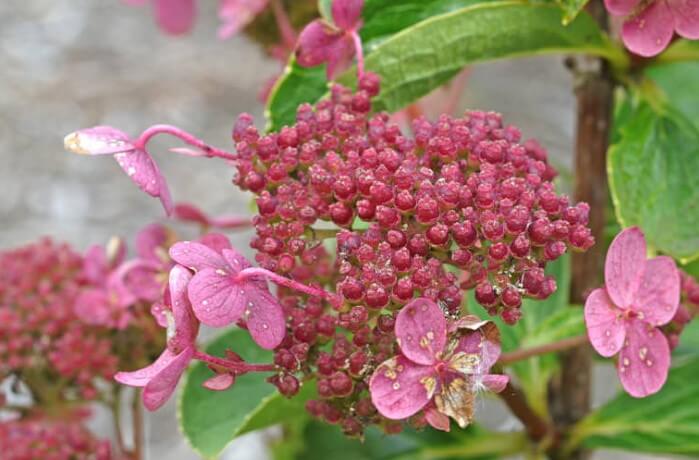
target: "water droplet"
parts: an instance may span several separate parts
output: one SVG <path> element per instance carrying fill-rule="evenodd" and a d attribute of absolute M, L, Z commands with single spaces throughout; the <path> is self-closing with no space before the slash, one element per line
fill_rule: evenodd
<path fill-rule="evenodd" d="M 265 323 L 263 323 L 262 326 L 263 329 L 267 330 L 270 327 Z"/>
<path fill-rule="evenodd" d="M 647 355 L 648 351 L 647 347 L 643 347 L 639 349 L 639 358 L 644 361 Z"/>
<path fill-rule="evenodd" d="M 426 335 L 427 337 L 430 341 L 434 340 L 434 338 L 435 336 L 433 331 L 428 331 Z"/>
<path fill-rule="evenodd" d="M 221 269 L 217 269 L 215 272 L 219 275 L 223 276 L 227 274 L 226 273 L 225 271 Z"/>
<path fill-rule="evenodd" d="M 623 358 L 623 361 L 622 362 L 624 367 L 626 367 L 630 365 L 630 362 L 628 358 Z"/>
<path fill-rule="evenodd" d="M 400 388 L 400 383 L 396 382 L 394 382 L 392 386 L 393 389 L 395 390 L 399 390 Z"/>
<path fill-rule="evenodd" d="M 605 332 L 605 336 L 607 337 L 611 337 L 611 332 L 610 330 L 606 330 Z"/>
<path fill-rule="evenodd" d="M 202 305 L 206 306 L 207 304 L 208 306 L 208 300 L 204 300 L 202 303 Z"/>
<path fill-rule="evenodd" d="M 253 302 L 249 301 L 251 302 L 248 302 L 248 307 L 253 308 L 251 307 L 255 307 L 254 306 Z"/>
<path fill-rule="evenodd" d="M 645 361 L 645 362 L 648 367 L 652 367 L 653 363 L 653 361 L 649 359 Z"/>
<path fill-rule="evenodd" d="M 135 167 L 132 166 L 128 168 L 127 173 L 130 177 L 131 176 L 135 175 L 136 171 Z"/>

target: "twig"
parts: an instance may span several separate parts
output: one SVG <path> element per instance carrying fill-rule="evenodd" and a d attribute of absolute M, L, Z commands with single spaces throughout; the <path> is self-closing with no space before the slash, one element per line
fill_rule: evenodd
<path fill-rule="evenodd" d="M 144 435 L 144 427 L 143 412 L 141 400 L 141 390 L 139 389 L 133 391 L 131 404 L 132 414 L 133 443 L 132 460 L 143 460 Z"/>
<path fill-rule="evenodd" d="M 497 395 L 503 400 L 510 410 L 523 424 L 530 439 L 536 442 L 541 442 L 548 436 L 553 435 L 553 429 L 546 420 L 537 414 L 528 404 L 525 396 L 522 391 L 510 382 L 503 391 Z"/>
<path fill-rule="evenodd" d="M 564 351 L 584 344 L 588 342 L 588 339 L 586 335 L 581 335 L 534 347 L 526 348 L 507 353 L 502 354 L 498 362 L 500 365 L 505 365 L 524 360 L 534 356 Z"/>

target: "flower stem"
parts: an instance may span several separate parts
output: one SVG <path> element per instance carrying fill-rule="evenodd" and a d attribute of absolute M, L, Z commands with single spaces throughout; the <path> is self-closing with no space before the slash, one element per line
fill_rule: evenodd
<path fill-rule="evenodd" d="M 230 371 L 236 374 L 243 374 L 249 372 L 269 372 L 277 370 L 274 364 L 252 364 L 244 362 L 236 362 L 216 357 L 197 350 L 194 353 L 193 357 L 196 359 L 211 365 L 221 367 Z"/>
<path fill-rule="evenodd" d="M 291 52 L 296 47 L 296 33 L 288 15 L 285 10 L 280 0 L 272 0 L 271 5 L 275 20 L 283 41 L 283 46 Z"/>
<path fill-rule="evenodd" d="M 210 158 L 215 157 L 230 160 L 237 160 L 237 155 L 224 151 L 211 146 L 190 134 L 172 125 L 158 124 L 147 128 L 139 137 L 135 143 L 138 148 L 145 149 L 145 146 L 151 138 L 159 134 L 168 134 L 176 137 L 188 144 L 200 150 L 200 155 Z"/>
<path fill-rule="evenodd" d="M 127 453 L 124 444 L 123 432 L 121 424 L 121 389 L 124 387 L 118 386 L 112 390 L 112 398 L 110 406 L 114 426 L 117 448 L 120 454 Z"/>
<path fill-rule="evenodd" d="M 252 268 L 247 268 L 238 273 L 236 280 L 241 281 L 248 279 L 255 276 L 264 276 L 275 283 L 288 288 L 324 299 L 335 305 L 340 301 L 339 297 L 335 294 L 331 293 L 320 288 L 312 287 L 265 269 L 257 267 L 250 267 Z"/>
<path fill-rule="evenodd" d="M 132 409 L 133 448 L 132 455 L 132 460 L 143 460 L 144 434 L 144 425 L 142 405 L 140 401 L 141 390 L 134 390 L 131 403 Z"/>
<path fill-rule="evenodd" d="M 510 410 L 523 424 L 530 439 L 536 442 L 540 442 L 553 434 L 553 429 L 546 420 L 536 413 L 529 405 L 523 392 L 516 386 L 509 382 L 503 391 L 497 394 L 503 400 Z"/>
<path fill-rule="evenodd" d="M 362 76 L 363 78 L 365 67 L 363 49 L 361 39 L 357 31 L 353 29 L 350 33 L 353 41 L 356 53 L 357 64 L 358 70 L 358 76 L 361 80 Z"/>
<path fill-rule="evenodd" d="M 534 347 L 526 348 L 507 353 L 502 354 L 498 362 L 500 365 L 505 365 L 524 360 L 536 356 L 563 351 L 582 345 L 588 342 L 588 339 L 586 335 L 581 335 Z"/>

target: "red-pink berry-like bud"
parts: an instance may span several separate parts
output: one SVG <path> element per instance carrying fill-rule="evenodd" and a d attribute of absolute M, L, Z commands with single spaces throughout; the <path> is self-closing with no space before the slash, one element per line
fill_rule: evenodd
<path fill-rule="evenodd" d="M 340 288 L 339 290 L 343 296 L 348 300 L 353 301 L 358 301 L 362 299 L 364 295 L 364 288 L 361 282 L 354 278 L 347 278 L 340 284 Z"/>
<path fill-rule="evenodd" d="M 427 238 L 431 244 L 437 246 L 441 246 L 447 243 L 450 236 L 449 232 L 449 228 L 444 224 L 438 223 L 428 229 L 427 234 Z"/>
<path fill-rule="evenodd" d="M 578 249 L 582 250 L 586 250 L 593 246 L 595 241 L 593 237 L 589 228 L 582 225 L 576 225 L 570 232 L 569 238 L 571 245 Z"/>
<path fill-rule="evenodd" d="M 515 287 L 511 286 L 507 286 L 503 291 L 501 295 L 501 299 L 503 304 L 507 307 L 514 308 L 519 308 L 522 303 L 521 295 Z"/>
<path fill-rule="evenodd" d="M 417 221 L 423 224 L 430 224 L 434 223 L 439 216 L 440 213 L 439 208 L 437 201 L 429 197 L 423 197 L 425 198 L 420 198 L 417 202 L 415 210 L 416 216 Z"/>
<path fill-rule="evenodd" d="M 476 286 L 475 293 L 475 297 L 478 302 L 483 305 L 486 306 L 494 305 L 497 300 L 497 295 L 493 287 L 490 283 L 486 282 L 482 282 Z"/>
<path fill-rule="evenodd" d="M 404 212 L 412 210 L 416 206 L 414 195 L 407 190 L 402 190 L 398 192 L 395 198 L 395 202 L 396 206 L 399 210 Z"/>
<path fill-rule="evenodd" d="M 393 332 L 393 330 L 395 323 L 395 319 L 393 315 L 387 314 L 383 314 L 378 317 L 377 321 L 377 325 L 380 331 L 387 333 Z"/>
<path fill-rule="evenodd" d="M 343 372 L 339 371 L 333 374 L 330 378 L 330 386 L 334 395 L 341 397 L 350 395 L 352 392 L 353 382 L 350 376 Z"/>
<path fill-rule="evenodd" d="M 404 232 L 397 230 L 391 229 L 387 233 L 386 239 L 391 246 L 392 247 L 397 249 L 402 247 L 406 244 L 407 240 Z"/>
<path fill-rule="evenodd" d="M 529 295 L 536 296 L 541 292 L 542 286 L 545 279 L 545 275 L 543 270 L 539 268 L 532 268 L 524 272 L 522 282 L 524 287 Z"/>
<path fill-rule="evenodd" d="M 477 232 L 475 226 L 469 221 L 465 221 L 467 222 L 452 225 L 451 230 L 452 236 L 458 245 L 463 248 L 467 248 L 474 244 L 477 238 Z"/>
<path fill-rule="evenodd" d="M 401 221 L 401 216 L 398 211 L 394 208 L 386 206 L 381 205 L 376 208 L 376 220 L 382 227 L 386 228 L 390 228 L 395 227 L 399 225 Z"/>
<path fill-rule="evenodd" d="M 504 322 L 509 325 L 513 325 L 517 323 L 521 317 L 522 313 L 521 309 L 511 308 L 512 309 L 507 309 L 502 312 L 501 316 Z"/>
<path fill-rule="evenodd" d="M 412 298 L 414 291 L 414 286 L 412 280 L 409 278 L 402 278 L 397 281 L 396 285 L 393 290 L 394 295 L 399 299 L 404 301 Z"/>
<path fill-rule="evenodd" d="M 381 285 L 376 284 L 372 284 L 366 291 L 365 300 L 368 307 L 376 309 L 382 308 L 387 305 L 389 300 L 389 296 L 385 288 Z"/>
<path fill-rule="evenodd" d="M 532 243 L 536 245 L 544 245 L 552 237 L 553 233 L 553 227 L 548 219 L 542 218 L 543 219 L 538 219 L 531 224 L 529 231 L 529 235 Z"/>
<path fill-rule="evenodd" d="M 413 255 L 419 255 L 424 256 L 428 254 L 430 247 L 426 237 L 422 234 L 418 233 L 411 237 L 409 241 L 407 246 L 410 251 Z"/>
<path fill-rule="evenodd" d="M 356 206 L 358 216 L 363 220 L 367 221 L 371 221 L 374 217 L 376 212 L 376 207 L 371 201 L 364 199 L 361 200 L 357 201 Z"/>
<path fill-rule="evenodd" d="M 500 262 L 504 261 L 509 255 L 509 250 L 507 245 L 503 242 L 498 242 L 492 245 L 491 245 L 488 251 L 488 254 L 493 261 Z"/>
<path fill-rule="evenodd" d="M 298 363 L 296 358 L 289 350 L 285 349 L 281 349 L 276 352 L 274 359 L 275 365 L 279 366 L 288 370 L 295 370 Z"/>
<path fill-rule="evenodd" d="M 510 250 L 512 254 L 516 257 L 521 258 L 526 257 L 529 253 L 531 246 L 529 239 L 524 233 L 520 233 L 512 242 L 510 245 Z"/>
<path fill-rule="evenodd" d="M 363 76 L 359 79 L 359 89 L 366 92 L 370 97 L 376 96 L 379 92 L 380 82 L 380 77 L 376 74 L 369 72 L 365 72 Z"/>
<path fill-rule="evenodd" d="M 552 241 L 547 243 L 544 249 L 544 255 L 547 260 L 555 260 L 565 253 L 567 248 L 565 243 L 561 241 Z"/>

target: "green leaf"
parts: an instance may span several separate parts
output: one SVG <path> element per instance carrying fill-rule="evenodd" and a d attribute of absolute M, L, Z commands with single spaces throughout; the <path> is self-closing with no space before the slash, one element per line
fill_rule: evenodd
<path fill-rule="evenodd" d="M 367 45 L 366 68 L 382 76 L 382 92 L 374 101 L 374 109 L 379 110 L 396 111 L 430 92 L 448 81 L 464 67 L 477 62 L 512 57 L 540 54 L 563 53 L 585 53 L 606 57 L 621 66 L 625 65 L 625 56 L 606 38 L 592 18 L 584 13 L 566 27 L 562 24 L 563 12 L 557 5 L 531 4 L 519 1 L 498 1 L 479 3 L 426 1 L 418 3 L 411 1 L 402 6 L 398 1 L 376 1 L 375 5 L 368 1 L 365 11 L 365 25 L 362 35 Z M 296 106 L 303 102 L 315 102 L 325 95 L 325 90 L 311 95 L 311 91 L 304 91 L 303 98 L 291 98 L 292 85 L 302 83 L 298 78 L 293 83 L 282 77 L 270 98 L 268 114 L 270 129 L 275 130 L 293 121 Z M 338 80 L 342 83 L 350 86 L 354 83 L 356 70 L 351 69 Z M 463 4 L 472 5 L 423 19 L 426 14 L 438 13 Z M 284 99 L 284 107 L 279 107 L 278 99 Z"/>
<path fill-rule="evenodd" d="M 566 25 L 573 21 L 586 5 L 589 0 L 556 0 L 556 3 L 564 10 L 563 24 Z"/>
<path fill-rule="evenodd" d="M 699 128 L 699 53 L 695 61 L 679 62 L 656 66 L 647 69 L 646 73 L 662 90 L 669 103 L 675 108 L 681 112 Z"/>
<path fill-rule="evenodd" d="M 217 392 L 204 389 L 201 384 L 214 374 L 202 363 L 198 362 L 189 369 L 180 395 L 178 415 L 181 429 L 194 450 L 206 458 L 216 457 L 234 438 L 248 432 L 276 424 L 305 414 L 304 403 L 315 393 L 314 384 L 306 383 L 296 397 L 289 399 L 282 397 L 273 385 L 265 382 L 266 375 L 261 373 L 253 373 L 237 377 L 236 382 L 229 390 Z M 272 362 L 272 353 L 259 347 L 251 340 L 247 331 L 235 329 L 225 333 L 210 343 L 206 348 L 207 353 L 222 356 L 227 348 L 233 349 L 249 362 Z"/>
<path fill-rule="evenodd" d="M 524 433 L 503 433 L 491 432 L 476 425 L 469 426 L 466 430 L 457 429 L 447 433 L 429 429 L 419 432 L 408 429 L 398 435 L 385 435 L 375 428 L 368 429 L 363 441 L 345 437 L 337 427 L 312 421 L 306 428 L 304 434 L 305 448 L 296 459 L 301 460 L 376 460 L 389 459 L 393 460 L 442 459 L 486 460 L 499 458 L 521 452 L 528 446 Z"/>
<path fill-rule="evenodd" d="M 649 453 L 686 455 L 696 459 L 699 454 L 699 387 L 696 382 L 699 371 L 699 358 L 671 369 L 667 383 L 659 393 L 643 399 L 637 399 L 623 393 L 583 420 L 573 429 L 570 447 L 573 448 L 580 444 L 589 448 L 610 448 Z"/>
<path fill-rule="evenodd" d="M 608 176 L 617 218 L 624 227 L 636 225 L 642 228 L 650 245 L 657 250 L 670 255 L 685 263 L 699 256 L 699 184 L 696 174 L 699 169 L 699 131 L 678 112 L 667 107 L 661 112 L 642 99 L 617 127 L 619 131 L 619 140 L 610 148 L 608 156 Z M 635 104 L 628 97 L 624 104 Z"/>

